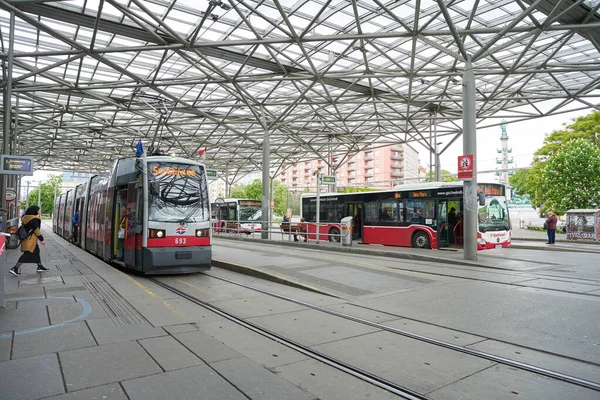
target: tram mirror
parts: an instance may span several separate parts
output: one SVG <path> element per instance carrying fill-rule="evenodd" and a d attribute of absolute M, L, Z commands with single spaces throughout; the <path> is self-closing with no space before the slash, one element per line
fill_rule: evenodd
<path fill-rule="evenodd" d="M 478 195 L 478 201 L 480 206 L 484 206 L 485 204 L 485 196 L 484 192 L 479 191 L 477 195 Z"/>

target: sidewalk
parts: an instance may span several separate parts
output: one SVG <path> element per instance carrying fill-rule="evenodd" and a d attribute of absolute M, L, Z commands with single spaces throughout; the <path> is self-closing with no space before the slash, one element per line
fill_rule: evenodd
<path fill-rule="evenodd" d="M 141 277 L 119 271 L 60 239 L 44 226 L 47 246 L 41 249 L 42 259 L 49 272 L 41 274 L 35 272 L 35 265 L 23 265 L 20 278 L 7 273 L 20 255 L 19 250 L 8 250 L 4 274 L 7 296 L 6 309 L 0 311 L 0 399 L 128 399 L 132 400 L 165 399 L 290 399 L 307 400 L 316 398 L 269 370 L 289 361 L 291 352 L 264 338 L 250 337 L 237 338 L 238 347 L 225 344 L 208 333 L 223 328 L 232 330 L 232 323 L 168 292 Z M 281 354 L 280 359 L 274 359 L 272 354 Z M 270 359 L 262 364 L 259 359 Z"/>

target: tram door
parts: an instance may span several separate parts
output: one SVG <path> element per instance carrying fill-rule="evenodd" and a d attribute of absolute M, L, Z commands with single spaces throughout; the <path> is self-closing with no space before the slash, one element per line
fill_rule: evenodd
<path fill-rule="evenodd" d="M 353 238 L 354 240 L 362 238 L 362 221 L 363 203 L 346 203 L 345 207 L 346 207 L 344 216 L 349 216 L 353 217 L 353 221 L 354 225 L 353 230 Z"/>
<path fill-rule="evenodd" d="M 126 265 L 132 267 L 136 266 L 136 240 L 139 240 L 141 245 L 141 236 L 135 234 L 141 231 L 141 223 L 140 212 L 142 207 L 138 205 L 138 191 L 137 182 L 128 183 L 127 192 L 126 215 L 124 223 L 125 230 L 124 235 L 124 261 Z M 142 188 L 139 188 L 141 193 Z"/>

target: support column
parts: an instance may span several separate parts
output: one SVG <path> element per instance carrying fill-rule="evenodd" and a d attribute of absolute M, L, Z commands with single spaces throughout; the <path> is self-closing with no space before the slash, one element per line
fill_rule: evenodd
<path fill-rule="evenodd" d="M 269 181 L 269 171 L 270 149 L 268 126 L 267 125 L 264 108 L 261 106 L 262 125 L 264 129 L 263 141 L 262 178 L 262 208 L 261 239 L 269 239 L 269 230 L 270 228 L 268 219 L 270 214 L 269 213 L 270 208 L 269 197 L 270 188 Z"/>
<path fill-rule="evenodd" d="M 4 117 L 2 154 L 9 154 L 9 143 L 11 127 L 11 116 L 12 80 L 12 71 L 14 44 L 15 20 L 14 12 L 10 12 L 10 27 L 8 53 L 8 60 L 5 65 L 5 74 L 4 78 L 6 83 L 3 102 L 4 106 Z M 6 191 L 7 181 L 5 174 L 0 174 L 0 213 L 3 223 L 1 228 L 4 233 L 7 229 Z"/>
<path fill-rule="evenodd" d="M 463 155 L 473 154 L 473 179 L 464 181 L 464 188 L 463 192 L 464 200 L 463 220 L 464 228 L 464 259 L 469 260 L 477 260 L 477 171 L 476 140 L 476 111 L 475 88 L 475 80 L 470 56 L 466 60 L 463 78 Z"/>

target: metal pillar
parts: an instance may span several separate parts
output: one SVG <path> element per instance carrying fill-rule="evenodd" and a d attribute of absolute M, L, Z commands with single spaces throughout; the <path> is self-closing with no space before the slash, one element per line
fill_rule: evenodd
<path fill-rule="evenodd" d="M 14 12 L 10 12 L 10 24 L 8 58 L 5 69 L 5 82 L 6 82 L 3 101 L 4 107 L 3 145 L 2 150 L 2 154 L 9 154 L 9 143 L 11 127 L 11 116 L 12 80 L 12 72 L 14 45 L 15 19 Z M 7 227 L 6 192 L 6 186 L 7 182 L 6 175 L 0 173 L 0 213 L 3 222 L 2 227 L 2 231 L 6 231 Z"/>
<path fill-rule="evenodd" d="M 26 209 L 30 208 L 29 207 L 29 189 L 30 183 L 31 182 L 27 181 L 26 198 Z"/>
<path fill-rule="evenodd" d="M 38 200 L 37 204 L 39 208 L 40 206 L 40 213 L 41 211 L 42 206 L 41 201 L 41 188 L 42 182 L 40 181 L 38 185 Z"/>
<path fill-rule="evenodd" d="M 317 172 L 316 175 L 317 192 L 316 197 L 316 243 L 319 244 L 319 238 L 320 234 L 319 230 L 320 218 L 320 196 L 321 178 L 322 174 L 319 172 Z"/>
<path fill-rule="evenodd" d="M 264 108 L 261 107 L 262 124 L 264 129 L 263 141 L 262 178 L 262 208 L 261 239 L 269 239 L 269 232 L 270 228 L 268 219 L 270 207 L 269 198 L 269 171 L 270 149 L 268 126 L 267 125 Z"/>
<path fill-rule="evenodd" d="M 440 170 L 440 158 L 439 147 L 440 143 L 435 142 L 435 180 L 436 182 L 440 182 L 441 178 Z"/>
<path fill-rule="evenodd" d="M 464 259 L 469 260 L 477 260 L 477 168 L 476 145 L 476 110 L 475 87 L 475 81 L 472 64 L 470 55 L 466 60 L 463 78 L 463 155 L 473 154 L 473 179 L 464 181 L 464 213 Z"/>

